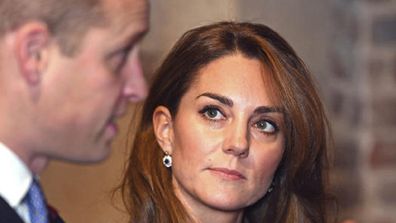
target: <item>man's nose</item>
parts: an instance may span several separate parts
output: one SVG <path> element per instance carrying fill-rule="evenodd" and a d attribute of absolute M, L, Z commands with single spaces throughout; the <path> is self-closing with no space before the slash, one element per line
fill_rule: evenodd
<path fill-rule="evenodd" d="M 130 102 L 137 102 L 142 100 L 147 97 L 148 89 L 147 84 L 142 67 L 140 57 L 137 50 L 133 51 L 131 56 L 130 61 L 131 64 L 127 74 L 127 81 L 124 88 L 123 93 L 124 96 L 127 97 Z"/>
<path fill-rule="evenodd" d="M 223 146 L 223 151 L 227 154 L 229 154 L 243 158 L 247 157 L 249 155 L 249 151 L 250 141 L 249 136 L 248 125 L 243 122 L 235 122 L 234 124 L 230 125 L 227 131 L 226 132 L 226 137 Z"/>

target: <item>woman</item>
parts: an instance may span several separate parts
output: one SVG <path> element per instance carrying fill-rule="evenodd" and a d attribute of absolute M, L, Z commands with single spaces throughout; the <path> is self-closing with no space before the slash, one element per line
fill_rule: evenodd
<path fill-rule="evenodd" d="M 130 156 L 122 187 L 124 201 L 129 211 L 131 222 L 164 223 L 191 222 L 327 222 L 328 214 L 327 208 L 328 126 L 321 102 L 316 91 L 309 71 L 285 40 L 267 26 L 247 23 L 222 22 L 194 29 L 183 35 L 158 69 L 145 105 Z"/>

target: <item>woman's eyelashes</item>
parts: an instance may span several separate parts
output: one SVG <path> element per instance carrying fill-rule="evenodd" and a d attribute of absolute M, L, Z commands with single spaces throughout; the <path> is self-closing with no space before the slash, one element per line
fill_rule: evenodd
<path fill-rule="evenodd" d="M 279 128 L 275 121 L 273 121 L 268 118 L 263 118 L 255 119 L 257 118 L 252 118 L 250 122 L 253 124 L 251 126 L 261 134 L 270 135 L 276 134 L 279 130 Z M 199 109 L 199 114 L 206 120 L 210 121 L 211 122 L 217 122 L 215 123 L 222 121 L 227 120 L 228 116 L 222 110 L 219 106 L 213 105 L 205 105 L 200 111 Z M 254 120 L 256 121 L 251 121 Z"/>
<path fill-rule="evenodd" d="M 207 105 L 198 112 L 206 119 L 210 121 L 215 121 L 225 120 L 226 118 L 225 114 L 223 113 L 219 107 L 212 105 Z"/>
<path fill-rule="evenodd" d="M 270 120 L 266 119 L 262 119 L 253 123 L 253 127 L 255 128 L 261 133 L 269 135 L 276 134 L 279 130 L 279 129 L 276 123 Z"/>

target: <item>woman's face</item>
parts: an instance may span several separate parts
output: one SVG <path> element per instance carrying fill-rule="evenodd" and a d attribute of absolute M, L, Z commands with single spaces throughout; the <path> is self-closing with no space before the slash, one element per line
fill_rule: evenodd
<path fill-rule="evenodd" d="M 284 149 L 283 116 L 277 104 L 272 101 L 263 77 L 268 74 L 258 60 L 248 59 L 239 54 L 222 57 L 210 63 L 199 72 L 196 80 L 182 98 L 175 119 L 170 121 L 169 132 L 165 131 L 169 136 L 170 145 L 161 147 L 173 157 L 172 174 L 174 187 L 178 197 L 189 209 L 196 213 L 205 213 L 209 210 L 237 214 L 241 214 L 243 209 L 264 196 L 270 186 L 276 169 L 282 157 Z"/>

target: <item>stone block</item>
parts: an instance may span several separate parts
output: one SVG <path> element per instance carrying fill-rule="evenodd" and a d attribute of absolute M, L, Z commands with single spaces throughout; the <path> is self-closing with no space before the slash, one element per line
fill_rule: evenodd
<path fill-rule="evenodd" d="M 380 202 L 384 205 L 388 207 L 395 207 L 396 210 L 396 178 L 393 177 L 395 176 L 390 176 L 386 179 L 384 179 L 380 182 L 379 183 L 377 191 L 378 197 L 380 198 Z"/>
<path fill-rule="evenodd" d="M 337 177 L 338 181 L 334 182 L 334 186 L 333 186 L 337 202 L 340 210 L 354 209 L 361 206 L 362 200 L 362 184 L 361 179 L 358 173 L 351 173 L 339 172 Z"/>
<path fill-rule="evenodd" d="M 394 16 L 385 17 L 381 17 L 374 20 L 373 27 L 372 26 L 373 34 L 372 32 L 374 43 L 382 45 L 382 44 L 395 43 L 396 43 L 396 15 L 392 15 Z"/>
<path fill-rule="evenodd" d="M 363 118 L 364 109 L 365 109 L 362 102 L 362 99 L 358 97 L 352 97 L 349 103 L 348 119 L 349 123 L 352 127 L 357 127 L 360 125 L 365 124 L 367 123 L 363 123 L 362 116 Z"/>
<path fill-rule="evenodd" d="M 396 85 L 396 50 L 395 48 L 394 60 L 392 61 L 394 61 L 392 65 L 393 71 L 392 70 L 393 74 L 393 80 L 395 81 L 392 83 Z"/>
<path fill-rule="evenodd" d="M 396 127 L 396 88 L 392 95 L 388 95 L 387 97 L 377 97 L 376 99 L 374 95 L 374 100 L 372 103 L 372 111 L 373 117 L 371 125 L 376 129 L 381 128 L 387 128 L 387 129 L 391 128 Z"/>
<path fill-rule="evenodd" d="M 343 106 L 345 101 L 345 95 L 343 95 L 343 92 L 333 89 L 332 88 L 332 92 L 329 98 L 329 101 L 328 106 L 330 111 L 333 116 L 337 117 L 337 118 L 341 116 L 343 110 Z"/>
<path fill-rule="evenodd" d="M 381 81 L 386 78 L 384 76 L 386 75 L 385 70 L 386 63 L 380 58 L 372 58 L 369 62 L 368 66 L 370 81 L 371 85 L 379 86 L 377 85 L 382 83 L 381 82 Z"/>
<path fill-rule="evenodd" d="M 391 167 L 396 168 L 396 140 L 393 142 L 384 142 L 378 141 L 374 142 L 374 145 L 370 155 L 370 163 L 373 168 L 378 168 Z M 396 187 L 396 182 L 395 184 L 395 189 Z M 395 195 L 396 197 L 396 192 Z"/>
<path fill-rule="evenodd" d="M 337 140 L 335 144 L 334 165 L 335 168 L 341 171 L 352 173 L 356 171 L 356 168 L 358 164 L 358 153 L 359 155 L 358 147 L 357 143 L 354 140 L 350 139 L 345 139 L 341 140 Z M 348 137 L 352 138 L 352 135 Z"/>

